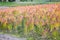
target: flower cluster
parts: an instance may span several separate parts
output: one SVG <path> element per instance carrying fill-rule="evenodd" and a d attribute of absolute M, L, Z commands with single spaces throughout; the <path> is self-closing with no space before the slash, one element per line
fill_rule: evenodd
<path fill-rule="evenodd" d="M 24 28 L 22 29 L 26 30 L 24 31 L 27 35 L 27 32 L 29 32 L 33 30 L 35 30 L 35 27 L 38 27 L 40 31 L 41 27 L 42 28 L 41 32 L 42 30 L 41 34 L 42 32 L 42 36 L 45 36 L 47 33 L 52 32 L 54 31 L 55 32 L 54 30 L 60 30 L 60 5 L 58 4 L 47 4 L 49 5 L 45 4 L 44 5 L 40 5 L 30 6 L 23 6 L 13 7 L 12 9 L 12 7 L 5 9 L 0 9 L 0 22 L 1 24 L 0 25 L 4 25 L 2 26 L 0 26 L 1 27 L 5 28 L 3 29 L 7 29 L 12 30 L 10 29 L 15 28 L 15 29 L 19 26 Z M 40 32 L 41 31 L 37 32 L 40 33 Z M 11 24 L 11 25 L 10 26 L 10 24 Z M 14 26 L 11 26 L 12 25 Z M 37 30 L 38 29 L 36 29 L 36 30 Z M 57 35 L 57 34 L 56 33 L 56 35 Z M 54 34 L 54 36 L 55 36 L 55 35 Z"/>

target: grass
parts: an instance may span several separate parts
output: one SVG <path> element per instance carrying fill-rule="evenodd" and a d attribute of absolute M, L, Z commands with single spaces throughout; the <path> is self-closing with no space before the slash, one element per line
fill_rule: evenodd
<path fill-rule="evenodd" d="M 17 6 L 20 5 L 13 2 L 0 2 L 0 6 Z"/>
<path fill-rule="evenodd" d="M 0 2 L 0 6 L 23 6 L 32 5 L 43 4 L 45 3 L 33 2 Z"/>
<path fill-rule="evenodd" d="M 32 2 L 34 3 L 30 2 L 0 2 L 0 6 L 22 6 L 31 5 L 40 4 L 37 2 Z"/>
<path fill-rule="evenodd" d="M 60 3 L 60 2 L 0 2 L 0 6 L 22 6 L 31 5 L 42 4 L 53 4 Z"/>

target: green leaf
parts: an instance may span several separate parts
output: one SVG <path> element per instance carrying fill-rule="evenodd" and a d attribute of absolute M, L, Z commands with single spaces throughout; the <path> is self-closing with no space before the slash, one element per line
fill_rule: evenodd
<path fill-rule="evenodd" d="M 12 29 L 12 24 L 8 24 L 8 28 L 10 32 Z"/>

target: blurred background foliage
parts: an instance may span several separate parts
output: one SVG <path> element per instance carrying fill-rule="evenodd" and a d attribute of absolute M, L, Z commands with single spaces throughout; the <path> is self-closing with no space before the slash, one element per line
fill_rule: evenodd
<path fill-rule="evenodd" d="M 20 2 L 15 2 L 15 0 L 13 0 L 10 2 L 6 2 L 6 0 L 2 2 L 1 0 L 0 1 L 0 6 L 20 6 L 32 5 L 44 4 L 51 4 L 60 3 L 60 0 L 20 0 Z M 14 4 L 15 5 L 13 5 L 13 4 Z"/>

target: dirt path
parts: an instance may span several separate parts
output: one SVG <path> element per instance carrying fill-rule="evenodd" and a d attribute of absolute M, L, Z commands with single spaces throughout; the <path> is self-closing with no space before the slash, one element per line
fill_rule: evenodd
<path fill-rule="evenodd" d="M 17 38 L 13 36 L 6 34 L 0 34 L 0 40 L 26 40 L 26 38 Z"/>

